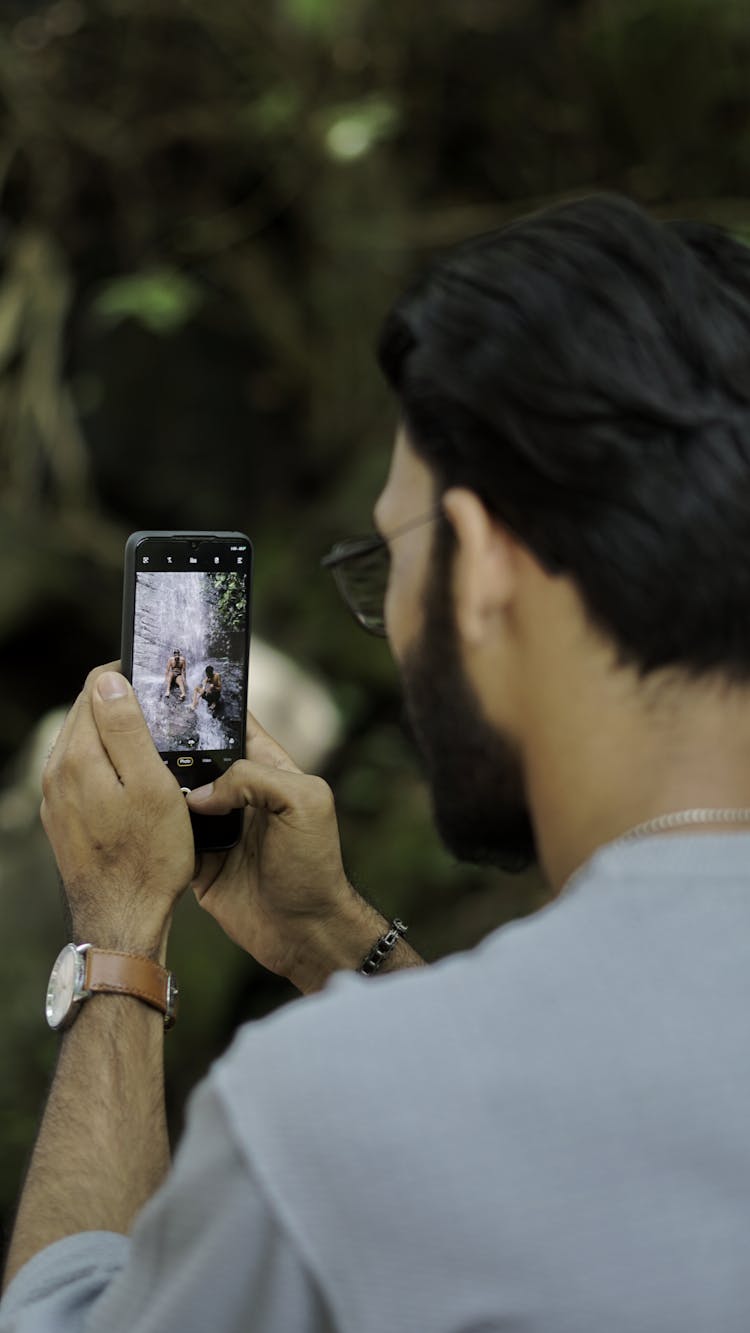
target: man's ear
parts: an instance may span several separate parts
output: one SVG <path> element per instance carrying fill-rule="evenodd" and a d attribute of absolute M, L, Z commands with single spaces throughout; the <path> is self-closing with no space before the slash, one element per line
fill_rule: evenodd
<path fill-rule="evenodd" d="M 471 645 L 480 645 L 494 629 L 499 613 L 506 608 L 515 591 L 517 579 L 515 539 L 489 512 L 477 494 L 468 488 L 454 487 L 446 491 L 442 498 L 442 508 L 455 533 L 456 543 L 453 577 L 453 588 L 456 622 L 462 637 Z"/>

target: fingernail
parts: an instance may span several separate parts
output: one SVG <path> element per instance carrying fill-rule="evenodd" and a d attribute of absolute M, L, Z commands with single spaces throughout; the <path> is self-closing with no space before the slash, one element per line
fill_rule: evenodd
<path fill-rule="evenodd" d="M 106 672 L 97 680 L 97 689 L 99 694 L 102 699 L 107 700 L 125 696 L 128 689 L 127 682 L 120 674 L 113 672 Z"/>
<path fill-rule="evenodd" d="M 214 788 L 214 783 L 212 783 L 199 787 L 191 791 L 187 799 L 192 799 L 201 802 L 208 799 L 213 794 Z"/>

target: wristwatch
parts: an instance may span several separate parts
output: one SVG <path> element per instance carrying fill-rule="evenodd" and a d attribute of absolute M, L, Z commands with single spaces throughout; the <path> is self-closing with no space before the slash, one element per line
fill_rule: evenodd
<path fill-rule="evenodd" d="M 166 1029 L 174 1025 L 177 1012 L 178 988 L 174 975 L 150 959 L 122 952 L 99 949 L 88 943 L 77 945 L 70 943 L 62 949 L 52 969 L 47 989 L 45 1011 L 48 1024 L 54 1030 L 64 1029 L 72 1025 L 81 1009 L 82 1002 L 97 993 L 114 993 L 134 996 L 162 1012 Z"/>

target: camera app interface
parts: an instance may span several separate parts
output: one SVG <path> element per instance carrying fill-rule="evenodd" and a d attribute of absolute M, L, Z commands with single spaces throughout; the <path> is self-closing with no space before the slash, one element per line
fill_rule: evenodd
<path fill-rule="evenodd" d="M 242 543 L 174 542 L 165 543 L 143 542 L 136 552 L 135 625 L 133 652 L 133 685 L 157 749 L 181 781 L 192 787 L 207 781 L 241 755 L 248 648 L 248 584 L 249 548 Z"/>

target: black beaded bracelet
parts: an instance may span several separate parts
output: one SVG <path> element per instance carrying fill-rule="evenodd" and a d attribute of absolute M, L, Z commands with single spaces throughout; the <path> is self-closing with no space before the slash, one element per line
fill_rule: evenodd
<path fill-rule="evenodd" d="M 399 918 L 394 918 L 388 931 L 378 939 L 364 959 L 359 969 L 359 973 L 367 976 L 372 975 L 378 971 L 386 957 L 390 954 L 400 938 L 406 934 L 408 928 Z"/>

